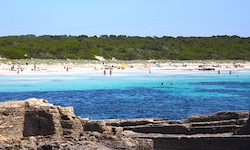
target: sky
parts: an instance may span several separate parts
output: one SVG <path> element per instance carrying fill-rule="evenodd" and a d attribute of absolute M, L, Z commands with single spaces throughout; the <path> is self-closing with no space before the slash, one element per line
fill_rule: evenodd
<path fill-rule="evenodd" d="M 197 36 L 230 35 L 237 35 L 243 37 L 250 37 L 250 0 L 0 0 L 0 36 L 21 35 L 34 34 L 38 36 L 43 35 L 89 35 L 87 36 L 114 35 L 141 36 L 171 36 L 175 37 L 180 36 Z"/>

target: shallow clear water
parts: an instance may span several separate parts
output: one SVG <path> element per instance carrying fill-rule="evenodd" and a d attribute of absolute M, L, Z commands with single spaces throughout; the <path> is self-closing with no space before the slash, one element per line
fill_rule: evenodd
<path fill-rule="evenodd" d="M 212 113 L 217 111 L 230 110 L 250 110 L 250 71 L 234 71 L 231 75 L 226 71 L 222 71 L 219 76 L 216 71 L 168 71 L 153 72 L 150 74 L 147 72 L 133 72 L 119 73 L 113 72 L 113 76 L 103 76 L 101 72 L 89 74 L 80 74 L 26 75 L 4 75 L 0 76 L 0 101 L 16 99 L 25 99 L 33 97 L 46 99 L 52 104 L 66 106 L 74 106 L 75 112 L 78 116 L 94 119 L 129 118 L 156 117 L 175 119 L 183 119 L 191 115 L 196 114 Z"/>

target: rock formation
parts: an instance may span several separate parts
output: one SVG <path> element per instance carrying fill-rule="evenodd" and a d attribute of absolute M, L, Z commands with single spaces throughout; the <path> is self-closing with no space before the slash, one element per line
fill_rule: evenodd
<path fill-rule="evenodd" d="M 243 134 L 250 135 L 250 114 L 246 124 L 240 129 L 236 131 L 236 134 L 242 134 L 245 135 Z"/>
<path fill-rule="evenodd" d="M 23 101 L 9 101 L 0 103 L 0 149 L 76 149 L 153 149 L 153 141 L 148 139 L 132 138 L 116 134 L 116 132 L 122 132 L 116 127 L 114 128 L 106 126 L 104 121 L 93 121 L 75 116 L 73 107 L 61 107 L 50 104 L 45 100 L 30 99 Z"/>
<path fill-rule="evenodd" d="M 221 112 L 215 114 L 192 116 L 185 120 L 174 120 L 150 118 L 140 119 L 131 119 L 121 120 L 117 119 L 109 120 L 90 120 L 76 116 L 72 107 L 65 107 L 55 106 L 42 99 L 29 99 L 22 101 L 9 101 L 0 103 L 0 149 L 38 149 L 42 150 L 57 149 L 141 149 L 145 150 L 158 149 L 248 149 L 250 145 L 249 124 L 249 111 Z"/>

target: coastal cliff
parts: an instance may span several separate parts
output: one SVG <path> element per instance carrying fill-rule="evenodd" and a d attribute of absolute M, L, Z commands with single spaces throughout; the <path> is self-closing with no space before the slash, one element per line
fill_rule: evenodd
<path fill-rule="evenodd" d="M 186 120 L 172 120 L 156 118 L 134 119 L 130 119 L 122 120 L 118 119 L 108 120 L 90 120 L 86 118 L 82 118 L 75 115 L 73 107 L 67 107 L 55 106 L 42 99 L 29 99 L 22 101 L 15 100 L 0 103 L 0 149 L 88 149 L 141 149 L 145 150 L 158 149 L 242 149 L 248 149 L 250 145 L 250 128 L 249 111 L 235 111 L 219 112 L 214 114 L 191 116 Z"/>

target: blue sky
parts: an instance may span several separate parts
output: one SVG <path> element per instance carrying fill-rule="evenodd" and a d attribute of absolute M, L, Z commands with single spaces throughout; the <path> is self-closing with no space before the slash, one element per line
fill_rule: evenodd
<path fill-rule="evenodd" d="M 225 35 L 238 35 L 244 37 L 250 37 L 250 0 L 0 0 L 0 36 L 33 34 L 38 35 L 86 35 L 90 36 L 97 35 L 97 36 L 107 34 L 137 36 L 188 36 L 202 36 Z"/>

